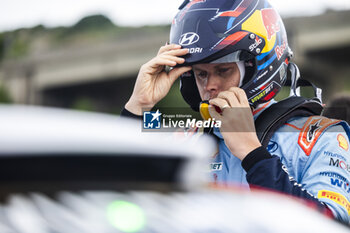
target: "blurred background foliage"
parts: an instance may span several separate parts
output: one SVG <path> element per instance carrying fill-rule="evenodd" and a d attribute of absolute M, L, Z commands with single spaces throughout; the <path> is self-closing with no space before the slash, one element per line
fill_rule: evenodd
<path fill-rule="evenodd" d="M 0 33 L 0 59 L 22 58 L 31 53 L 37 53 L 43 51 L 58 49 L 59 47 L 74 46 L 81 44 L 88 44 L 92 47 L 94 42 L 101 42 L 128 38 L 151 33 L 168 32 L 171 26 L 167 25 L 134 27 L 121 27 L 116 25 L 106 16 L 99 14 L 85 17 L 70 27 L 63 27 L 47 28 L 42 25 L 38 25 L 32 28 L 24 28 Z"/>
<path fill-rule="evenodd" d="M 76 109 L 80 110 L 105 112 L 119 114 L 130 95 L 140 66 L 156 55 L 159 48 L 169 40 L 170 25 L 160 25 L 136 27 L 124 27 L 116 25 L 106 16 L 99 14 L 84 17 L 73 25 L 69 27 L 58 27 L 50 28 L 40 25 L 30 28 L 24 28 L 0 33 L 0 102 L 41 105 Z M 349 76 L 350 70 L 348 52 L 350 52 L 350 37 L 346 37 L 345 33 L 350 33 L 350 28 L 347 23 L 350 19 L 350 11 L 344 11 L 334 12 L 330 11 L 322 15 L 300 18 L 290 18 L 285 20 L 290 46 L 296 55 L 294 61 L 299 65 L 302 76 L 312 81 L 323 89 L 325 100 L 338 92 L 347 92 L 350 88 Z M 157 104 L 156 108 L 173 107 L 183 108 L 187 106 L 179 91 L 179 83 L 177 80 L 167 96 Z M 289 95 L 289 88 L 284 88 L 276 99 L 282 99 Z M 337 40 L 333 39 L 334 30 L 345 34 Z M 306 95 L 311 96 L 313 91 L 305 89 Z"/>
<path fill-rule="evenodd" d="M 8 104 L 13 103 L 13 102 L 7 89 L 5 88 L 3 87 L 5 86 L 0 85 L 0 103 L 4 103 Z"/>
<path fill-rule="evenodd" d="M 158 34 L 169 34 L 170 25 L 161 25 L 134 27 L 123 27 L 116 25 L 106 16 L 98 14 L 84 17 L 71 27 L 60 27 L 50 28 L 40 25 L 30 28 L 24 28 L 0 33 L 0 80 L 3 84 L 0 90 L 1 102 L 12 102 L 24 104 L 30 104 L 61 107 L 89 111 L 98 111 L 118 114 L 131 92 L 139 67 L 150 58 L 156 54 L 157 50 L 165 41 L 158 41 L 152 42 L 152 54 L 147 56 L 122 74 L 103 74 L 103 65 L 109 62 L 108 58 L 122 60 L 125 55 L 132 60 L 140 56 L 133 46 L 141 39 L 139 47 L 143 45 L 142 38 L 157 38 Z M 88 70 L 88 66 L 92 66 L 100 65 L 92 81 L 84 78 L 72 83 L 69 82 L 42 88 L 36 86 L 41 70 L 45 70 L 42 78 L 49 80 L 45 74 L 57 69 L 63 79 L 68 79 L 71 74 L 70 69 L 79 70 Z M 128 54 L 133 54 L 131 58 Z M 87 65 L 83 64 L 85 60 Z"/>

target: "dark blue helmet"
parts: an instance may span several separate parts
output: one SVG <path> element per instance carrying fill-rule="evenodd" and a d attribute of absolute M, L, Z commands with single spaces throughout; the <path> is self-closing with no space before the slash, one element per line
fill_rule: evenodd
<path fill-rule="evenodd" d="M 245 75 L 243 83 L 241 87 L 246 92 L 249 102 L 252 106 L 269 101 L 278 93 L 286 80 L 288 63 L 292 53 L 288 45 L 287 37 L 284 25 L 279 15 L 273 7 L 265 0 L 187 0 L 183 4 L 174 19 L 172 23 L 169 42 L 182 45 L 182 47 L 189 49 L 189 54 L 184 57 L 186 62 L 182 65 L 190 65 L 204 63 L 222 63 L 244 61 L 245 67 Z M 192 71 L 181 75 L 181 85 L 180 90 L 186 102 L 194 109 L 198 111 L 199 104 L 201 100 Z"/>

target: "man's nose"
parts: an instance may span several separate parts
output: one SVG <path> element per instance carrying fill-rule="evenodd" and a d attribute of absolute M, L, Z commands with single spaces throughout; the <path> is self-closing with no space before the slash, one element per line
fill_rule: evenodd
<path fill-rule="evenodd" d="M 206 91 L 215 93 L 218 92 L 219 92 L 221 84 L 221 79 L 216 75 L 210 75 L 212 76 L 208 77 L 206 87 L 205 86 Z"/>

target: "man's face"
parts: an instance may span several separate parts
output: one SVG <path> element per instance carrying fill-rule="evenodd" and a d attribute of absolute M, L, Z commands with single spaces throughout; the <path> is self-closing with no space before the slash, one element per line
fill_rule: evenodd
<path fill-rule="evenodd" d="M 206 64 L 197 64 L 193 66 L 193 71 L 195 75 L 195 80 L 202 100 L 207 100 L 215 98 L 221 92 L 227 90 L 231 87 L 236 87 L 239 85 L 240 77 L 240 72 L 238 67 L 236 63 L 227 63 L 213 64 L 210 63 Z"/>

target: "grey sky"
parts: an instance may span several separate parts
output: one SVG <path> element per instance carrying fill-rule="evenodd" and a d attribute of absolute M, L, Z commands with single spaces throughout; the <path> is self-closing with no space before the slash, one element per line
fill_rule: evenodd
<path fill-rule="evenodd" d="M 68 26 L 75 23 L 84 16 L 99 13 L 105 14 L 117 24 L 125 26 L 136 26 L 148 24 L 155 24 L 170 23 L 172 18 L 176 13 L 178 7 L 184 0 L 134 0 L 130 1 L 126 0 L 34 0 L 0 0 L 1 4 L 0 13 L 0 31 L 16 29 L 22 27 L 31 27 L 40 24 L 51 27 L 56 26 Z M 321 13 L 327 8 L 340 10 L 345 9 L 350 9 L 350 0 L 269 0 L 278 10 L 282 15 L 287 16 L 315 14 Z"/>

